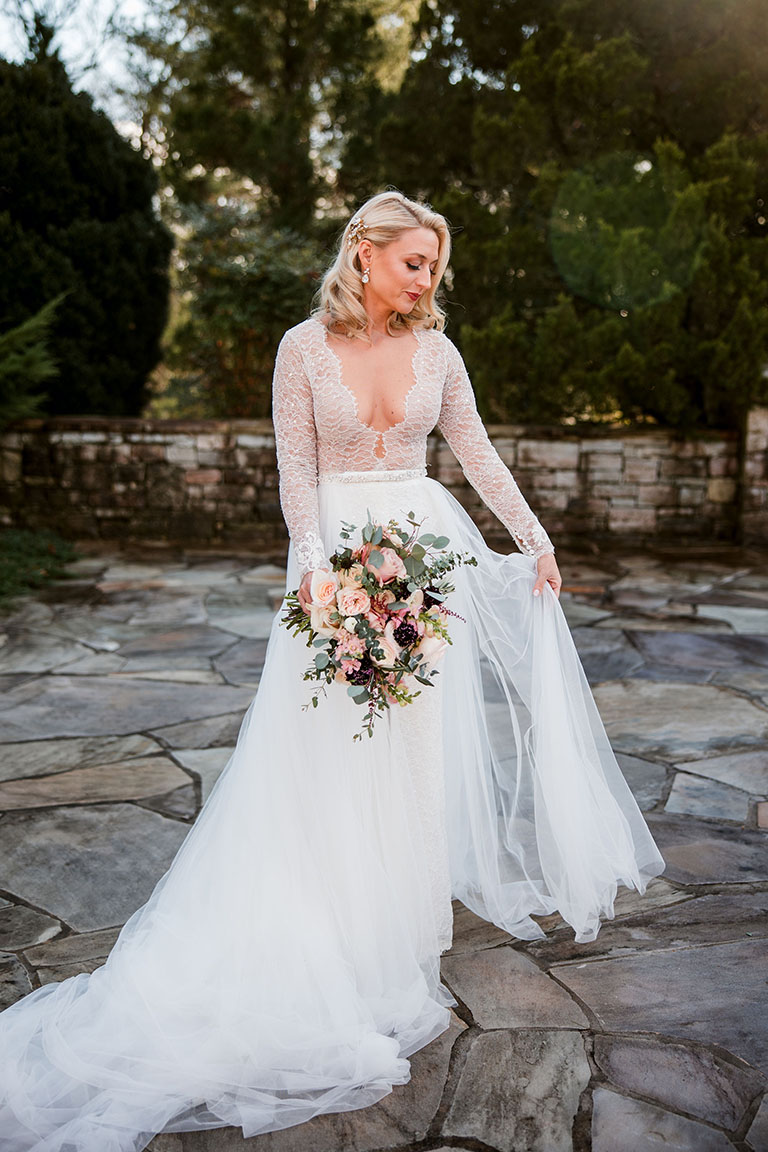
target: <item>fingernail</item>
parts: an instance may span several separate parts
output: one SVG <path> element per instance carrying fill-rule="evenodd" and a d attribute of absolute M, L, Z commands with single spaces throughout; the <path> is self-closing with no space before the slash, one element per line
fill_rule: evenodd
<path fill-rule="evenodd" d="M 537 598 L 540 594 L 540 590 L 537 588 L 538 589 L 534 589 L 533 595 Z"/>

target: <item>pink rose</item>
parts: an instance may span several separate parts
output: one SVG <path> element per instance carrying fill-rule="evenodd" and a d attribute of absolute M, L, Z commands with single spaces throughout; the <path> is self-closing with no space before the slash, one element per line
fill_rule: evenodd
<path fill-rule="evenodd" d="M 310 597 L 314 605 L 325 607 L 331 605 L 334 601 L 338 586 L 338 579 L 336 573 L 321 569 L 316 569 L 312 574 L 310 589 Z"/>
<path fill-rule="evenodd" d="M 365 562 L 365 566 L 375 577 L 379 584 L 384 584 L 396 578 L 405 578 L 407 574 L 403 561 L 392 548 L 385 547 L 377 550 L 382 559 L 382 563 L 378 568 L 370 563 L 370 555 Z"/>
<path fill-rule="evenodd" d="M 371 607 L 370 597 L 362 588 L 344 587 L 337 592 L 337 601 L 339 612 L 344 616 L 353 616 L 367 613 Z"/>

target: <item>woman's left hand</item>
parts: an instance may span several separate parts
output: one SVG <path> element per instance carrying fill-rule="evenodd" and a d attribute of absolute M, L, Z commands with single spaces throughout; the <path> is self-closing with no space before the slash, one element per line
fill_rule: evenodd
<path fill-rule="evenodd" d="M 562 580 L 554 554 L 548 553 L 539 557 L 537 561 L 537 577 L 533 591 L 533 596 L 539 596 L 545 584 L 549 584 L 559 599 Z"/>

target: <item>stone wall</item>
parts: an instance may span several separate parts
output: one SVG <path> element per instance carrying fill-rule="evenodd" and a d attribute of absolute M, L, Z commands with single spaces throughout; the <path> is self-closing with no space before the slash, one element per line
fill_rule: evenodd
<path fill-rule="evenodd" d="M 745 543 L 768 543 L 768 408 L 752 409 L 747 424 L 742 465 L 743 488 L 742 499 L 742 530 Z"/>
<path fill-rule="evenodd" d="M 72 538 L 167 541 L 206 546 L 240 547 L 272 555 L 284 554 L 287 539 L 280 509 L 273 433 L 271 421 L 170 421 L 58 418 L 45 421 L 28 421 L 0 435 L 0 517 L 4 523 L 30 527 L 52 526 Z M 768 410 L 759 410 L 749 425 L 742 477 L 737 434 L 713 432 L 684 439 L 652 428 L 631 432 L 616 427 L 593 434 L 559 429 L 488 426 L 496 447 L 555 541 L 565 543 L 585 536 L 628 538 L 635 541 L 694 539 L 740 540 L 743 525 L 751 540 L 768 539 Z M 435 433 L 428 444 L 428 473 L 446 485 L 467 508 L 490 541 L 509 545 L 509 536 L 470 486 L 447 444 Z"/>

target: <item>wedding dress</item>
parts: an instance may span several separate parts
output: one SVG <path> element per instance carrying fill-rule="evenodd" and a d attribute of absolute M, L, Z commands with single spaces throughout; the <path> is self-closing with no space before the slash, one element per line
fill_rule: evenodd
<path fill-rule="evenodd" d="M 403 520 L 410 512 L 479 563 L 455 569 L 450 646 L 436 682 L 407 707 L 394 707 L 377 719 L 373 738 L 352 742 L 363 712 L 339 685 L 330 685 L 317 708 L 307 707 L 314 685 L 301 679 L 311 651 L 274 618 L 261 681 L 230 761 L 175 859 L 145 906 L 131 916 L 103 967 L 34 991 L 0 1015 L 0 1150 L 7 1152 L 139 1152 L 156 1133 L 236 1125 L 248 1136 L 298 1124 L 318 1114 L 366 1107 L 410 1079 L 409 1055 L 447 1029 L 454 998 L 440 980 L 439 957 L 451 944 L 451 897 L 523 940 L 542 935 L 534 916 L 558 911 L 583 941 L 595 938 L 601 916 L 611 916 L 618 883 L 642 890 L 664 864 L 615 761 L 555 594 L 532 595 L 537 556 L 554 549 L 485 433 L 461 356 L 449 338 L 436 330 L 417 330 L 403 417 L 382 433 L 364 424 L 322 321 L 311 317 L 284 333 L 274 367 L 274 414 L 282 507 L 290 534 L 285 591 L 296 588 L 304 572 L 327 565 L 344 519 L 361 529 L 368 517 Z M 425 471 L 427 435 L 437 425 L 473 485 L 522 549 L 507 556 L 491 550 L 459 501 Z"/>

